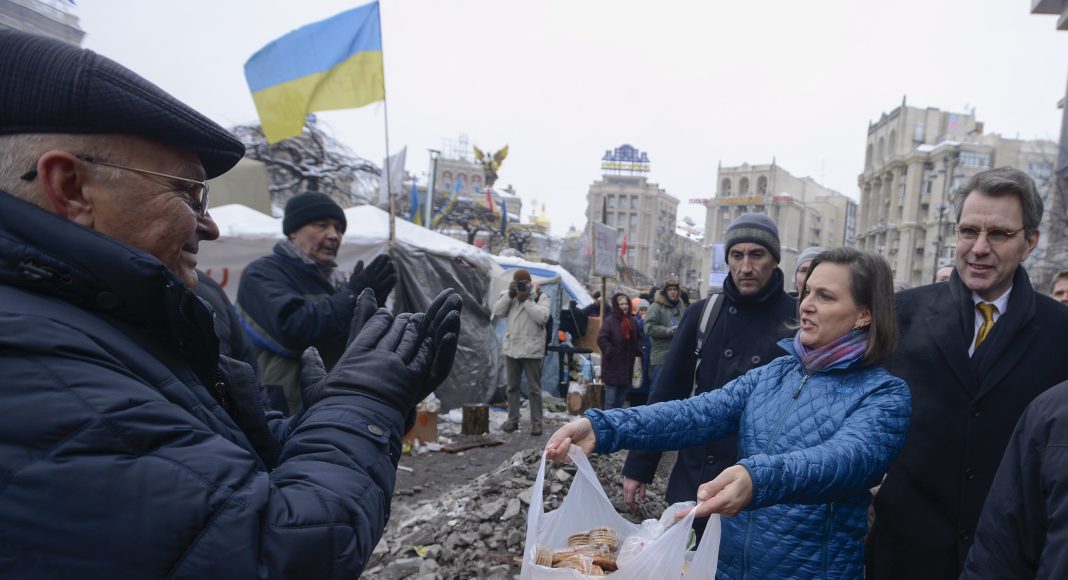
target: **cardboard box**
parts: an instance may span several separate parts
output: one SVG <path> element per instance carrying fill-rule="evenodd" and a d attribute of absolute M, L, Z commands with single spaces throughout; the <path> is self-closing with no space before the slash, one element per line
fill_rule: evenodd
<path fill-rule="evenodd" d="M 431 442 L 435 443 L 438 441 L 437 426 L 437 413 L 418 410 L 413 428 L 403 437 L 403 443 L 408 444 L 413 444 L 416 439 L 423 443 Z"/>

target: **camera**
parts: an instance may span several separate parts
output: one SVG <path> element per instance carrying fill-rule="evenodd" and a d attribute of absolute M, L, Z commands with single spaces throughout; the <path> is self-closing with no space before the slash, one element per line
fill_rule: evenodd
<path fill-rule="evenodd" d="M 516 281 L 516 290 L 519 292 L 529 292 L 529 282 L 524 280 Z"/>

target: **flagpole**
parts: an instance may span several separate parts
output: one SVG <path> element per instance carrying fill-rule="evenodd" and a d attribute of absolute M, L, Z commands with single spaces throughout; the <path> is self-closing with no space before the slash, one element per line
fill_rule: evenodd
<path fill-rule="evenodd" d="M 382 25 L 381 10 L 382 2 L 378 1 L 379 7 L 378 14 L 380 35 L 382 39 L 382 66 L 383 100 L 384 127 L 385 139 L 385 165 L 384 169 L 386 180 L 386 189 L 389 202 L 389 242 L 391 247 L 395 242 L 396 236 L 396 206 L 395 197 L 391 190 L 392 182 L 390 172 L 390 153 L 388 119 L 388 100 L 386 92 L 385 71 L 385 54 L 384 29 Z"/>

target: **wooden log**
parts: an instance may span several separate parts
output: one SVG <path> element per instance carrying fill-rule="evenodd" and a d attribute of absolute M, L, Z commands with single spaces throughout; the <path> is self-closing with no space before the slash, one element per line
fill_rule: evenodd
<path fill-rule="evenodd" d="M 567 394 L 566 403 L 567 410 L 570 415 L 578 415 L 586 410 L 585 393 L 587 392 L 584 385 L 577 390 L 570 388 Z"/>
<path fill-rule="evenodd" d="M 466 404 L 461 408 L 463 409 L 462 426 L 461 435 L 480 435 L 489 433 L 489 409 L 487 404 Z"/>
<path fill-rule="evenodd" d="M 594 382 L 587 385 L 586 396 L 586 408 L 604 409 L 604 384 L 599 382 Z"/>

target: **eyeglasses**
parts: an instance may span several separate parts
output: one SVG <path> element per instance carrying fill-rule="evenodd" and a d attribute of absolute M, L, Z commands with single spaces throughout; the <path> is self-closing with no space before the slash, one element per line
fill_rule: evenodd
<path fill-rule="evenodd" d="M 1013 231 L 1009 231 L 998 229 L 982 230 L 969 226 L 956 226 L 955 231 L 959 240 L 971 242 L 977 240 L 980 234 L 985 232 L 988 243 L 995 245 L 1003 244 L 1023 229 L 1021 228 Z"/>
<path fill-rule="evenodd" d="M 204 181 L 199 181 L 187 178 L 141 169 L 96 160 L 90 157 L 75 156 L 83 162 L 163 178 L 179 182 L 182 186 L 174 187 L 173 190 L 182 194 L 184 200 L 196 214 L 202 217 L 207 215 L 209 192 L 209 185 Z M 38 174 L 36 168 L 21 175 L 20 178 L 26 181 L 33 181 Z"/>

